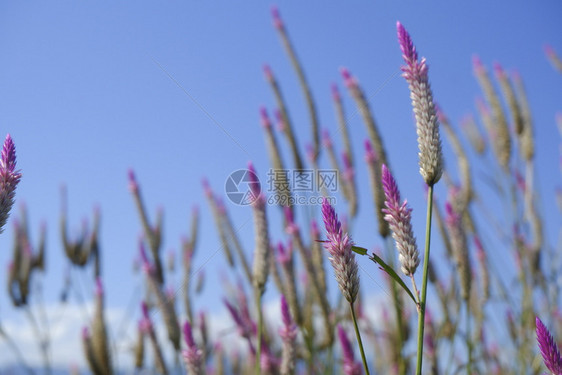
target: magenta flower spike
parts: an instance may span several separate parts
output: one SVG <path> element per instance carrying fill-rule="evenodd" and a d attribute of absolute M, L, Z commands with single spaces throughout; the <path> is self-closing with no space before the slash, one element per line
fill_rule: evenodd
<path fill-rule="evenodd" d="M 403 58 L 406 64 L 402 68 L 403 76 L 409 84 L 410 96 L 416 120 L 416 127 L 418 139 L 420 173 L 428 185 L 433 185 L 439 181 L 443 171 L 443 164 L 442 149 L 439 131 L 439 124 L 437 120 L 433 97 L 428 77 L 428 67 L 424 57 L 418 62 L 418 55 L 410 36 L 400 22 L 397 22 L 397 28 L 398 38 Z"/>
<path fill-rule="evenodd" d="M 340 289 L 347 301 L 352 304 L 355 302 L 358 293 L 359 285 L 358 265 L 352 250 L 353 242 L 351 238 L 342 229 L 341 224 L 333 207 L 324 199 L 322 206 L 322 213 L 327 235 L 327 241 L 323 244 L 330 254 L 330 261 L 334 269 L 336 279 Z"/>
<path fill-rule="evenodd" d="M 9 133 L 6 137 L 1 154 L 0 163 L 0 232 L 1 234 L 9 216 L 12 207 L 14 203 L 15 193 L 16 188 L 21 179 L 21 172 L 15 170 L 16 166 L 16 152 L 15 145 Z"/>
<path fill-rule="evenodd" d="M 273 21 L 275 28 L 279 30 L 284 29 L 284 24 L 280 15 L 279 9 L 275 6 L 272 6 L 271 11 Z"/>
<path fill-rule="evenodd" d="M 271 122 L 267 112 L 267 109 L 263 106 L 261 107 L 260 108 L 260 120 L 263 128 L 268 129 L 271 127 Z"/>
<path fill-rule="evenodd" d="M 399 260 L 401 264 L 401 269 L 404 274 L 411 277 L 415 272 L 420 262 L 419 254 L 411 223 L 411 217 L 412 209 L 408 207 L 407 200 L 401 201 L 400 194 L 396 182 L 387 167 L 383 163 L 382 170 L 382 182 L 386 200 L 385 203 L 386 208 L 382 210 L 385 215 L 384 219 L 388 222 L 399 253 Z"/>
<path fill-rule="evenodd" d="M 338 324 L 338 335 L 340 343 L 342 348 L 343 360 L 343 373 L 346 375 L 359 375 L 363 374 L 361 364 L 355 361 L 354 356 L 353 350 L 350 342 L 346 334 L 344 329 Z"/>
<path fill-rule="evenodd" d="M 183 328 L 184 338 L 187 345 L 186 349 L 182 351 L 182 356 L 188 370 L 188 374 L 198 375 L 203 374 L 203 364 L 202 362 L 203 354 L 202 350 L 198 348 L 193 338 L 192 332 L 192 328 L 189 322 L 186 322 Z"/>
<path fill-rule="evenodd" d="M 550 333 L 546 327 L 538 317 L 536 317 L 536 332 L 538 345 L 546 367 L 550 370 L 553 375 L 562 375 L 562 359 L 557 345 L 553 337 Z"/>

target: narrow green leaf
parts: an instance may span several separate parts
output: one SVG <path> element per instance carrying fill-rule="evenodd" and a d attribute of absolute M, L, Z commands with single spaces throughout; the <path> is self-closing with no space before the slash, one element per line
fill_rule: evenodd
<path fill-rule="evenodd" d="M 404 282 L 400 276 L 395 272 L 393 268 L 388 265 L 378 256 L 373 252 L 369 257 L 372 261 L 380 265 L 380 267 L 396 281 L 407 293 L 417 305 L 417 301 L 413 294 L 408 287 Z M 368 250 L 364 248 L 356 246 L 353 246 L 352 249 L 354 252 L 360 255 L 368 255 Z"/>
<path fill-rule="evenodd" d="M 368 254 L 368 250 L 364 248 L 356 246 L 352 246 L 352 251 L 360 255 L 366 255 Z"/>

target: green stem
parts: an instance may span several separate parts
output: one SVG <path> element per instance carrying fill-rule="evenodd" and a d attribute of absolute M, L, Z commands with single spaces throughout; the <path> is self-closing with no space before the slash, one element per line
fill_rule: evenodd
<path fill-rule="evenodd" d="M 422 286 L 420 306 L 419 307 L 418 322 L 417 359 L 416 374 L 421 375 L 422 371 L 424 330 L 425 308 L 427 293 L 428 269 L 429 264 L 430 248 L 431 224 L 433 200 L 433 185 L 430 185 L 428 191 L 427 219 L 426 220 L 426 231 L 425 246 L 423 270 Z"/>
<path fill-rule="evenodd" d="M 255 371 L 256 375 L 261 375 L 261 349 L 263 330 L 263 317 L 261 309 L 261 300 L 262 292 L 257 287 L 255 292 L 256 298 L 256 305 L 258 313 L 258 328 L 257 341 L 256 362 L 255 366 L 257 371 Z"/>
<path fill-rule="evenodd" d="M 467 375 L 471 375 L 472 371 L 472 345 L 471 338 L 470 319 L 469 300 L 467 300 L 466 303 L 466 318 L 465 316 L 466 322 L 466 342 L 468 354 L 467 369 Z"/>
<path fill-rule="evenodd" d="M 353 303 L 350 303 L 350 307 L 353 321 L 357 339 L 359 346 L 363 364 L 365 371 L 366 375 L 370 375 L 364 350 L 360 333 L 358 326 L 355 312 L 354 308 Z"/>
<path fill-rule="evenodd" d="M 406 363 L 402 354 L 404 347 L 404 341 L 406 341 L 404 335 L 404 321 L 402 317 L 402 300 L 401 302 L 398 286 L 399 285 L 392 281 L 390 283 L 390 287 L 392 290 L 392 296 L 394 307 L 394 311 L 396 315 L 396 328 L 398 331 L 398 346 L 396 349 L 398 356 L 397 360 L 398 362 L 398 375 L 406 375 Z M 389 265 L 393 270 L 395 267 L 395 259 L 394 250 L 390 244 L 390 240 L 388 236 L 387 238 L 386 245 Z"/>

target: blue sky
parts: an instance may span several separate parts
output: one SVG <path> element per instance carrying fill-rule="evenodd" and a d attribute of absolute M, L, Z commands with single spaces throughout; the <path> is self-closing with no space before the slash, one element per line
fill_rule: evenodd
<path fill-rule="evenodd" d="M 0 134 L 10 133 L 16 143 L 19 167 L 23 174 L 12 219 L 23 201 L 27 206 L 36 239 L 40 221 L 48 222 L 48 273 L 43 277 L 47 301 L 56 301 L 66 267 L 59 238 L 60 186 L 67 185 L 71 233 L 78 233 L 83 217 L 91 218 L 94 205 L 101 206 L 103 267 L 109 307 L 122 308 L 140 279 L 132 276 L 132 261 L 137 253 L 137 240 L 141 227 L 127 183 L 127 169 L 134 168 L 152 219 L 158 207 L 165 208 L 164 250 L 179 248 L 181 235 L 188 234 L 192 206 L 200 205 L 202 222 L 195 264 L 202 265 L 220 246 L 200 182 L 206 175 L 215 191 L 223 192 L 224 181 L 232 171 L 245 167 L 251 159 L 263 180 L 269 166 L 258 110 L 262 104 L 272 111 L 275 101 L 262 73 L 262 65 L 270 64 L 284 92 L 301 147 L 311 139 L 308 116 L 298 82 L 270 19 L 271 2 L 94 2 L 17 2 L 0 4 Z M 335 133 L 336 123 L 330 95 L 330 83 L 338 82 L 345 101 L 357 161 L 362 161 L 366 132 L 353 102 L 343 87 L 338 68 L 345 66 L 361 81 L 380 127 L 398 183 L 414 209 L 415 228 L 421 241 L 425 208 L 421 178 L 417 172 L 417 146 L 406 82 L 396 74 L 402 62 L 394 25 L 399 19 L 411 34 L 419 53 L 427 58 L 435 98 L 456 126 L 464 115 L 475 112 L 474 99 L 481 93 L 472 73 L 472 56 L 477 53 L 488 68 L 498 60 L 508 71 L 518 70 L 526 85 L 535 123 L 537 176 L 545 215 L 549 222 L 550 243 L 554 243 L 559 218 L 552 206 L 554 186 L 559 184 L 558 153 L 559 137 L 553 118 L 561 109 L 562 76 L 553 70 L 542 52 L 546 42 L 562 55 L 559 21 L 562 5 L 554 0 L 539 5 L 523 1 L 497 2 L 378 2 L 330 3 L 313 1 L 278 4 L 315 96 L 321 125 Z M 360 214 L 354 225 L 354 239 L 368 248 L 378 244 L 366 169 L 363 164 L 358 168 Z M 228 269 L 222 256 L 212 257 L 206 265 L 207 294 L 197 302 L 209 310 L 220 308 L 221 291 L 210 288 L 217 284 L 216 273 Z M 5 267 L 11 254 L 12 222 L 0 237 L 0 267 Z M 239 224 L 252 216 L 249 207 L 227 206 Z M 0 316 L 9 318 L 15 315 L 4 292 L 0 296 Z M 248 253 L 253 249 L 251 224 L 240 233 Z M 276 224 L 272 236 L 276 241 L 285 237 Z M 273 220 L 279 222 L 277 210 L 270 210 Z M 330 166 L 324 153 L 322 166 Z M 445 151 L 454 164 L 448 144 Z M 374 286 L 373 293 L 381 293 L 380 287 Z M 341 139 L 334 140 L 341 150 Z"/>

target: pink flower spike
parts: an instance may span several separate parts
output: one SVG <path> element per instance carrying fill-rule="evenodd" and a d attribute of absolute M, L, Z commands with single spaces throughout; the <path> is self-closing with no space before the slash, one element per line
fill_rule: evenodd
<path fill-rule="evenodd" d="M 365 157 L 366 161 L 370 163 L 376 161 L 377 157 L 376 158 L 376 154 L 373 149 L 370 141 L 369 140 L 365 140 Z"/>
<path fill-rule="evenodd" d="M 102 282 L 101 277 L 97 277 L 96 280 L 95 284 L 96 284 L 95 292 L 96 296 L 101 297 L 103 296 L 104 292 L 103 286 Z"/>
<path fill-rule="evenodd" d="M 284 28 L 284 25 L 280 15 L 279 9 L 275 6 L 276 5 L 272 6 L 271 11 L 272 16 L 274 25 L 275 27 L 276 28 L 280 30 Z"/>
<path fill-rule="evenodd" d="M 494 62 L 493 65 L 493 69 L 495 73 L 498 78 L 503 77 L 505 77 L 505 72 L 503 68 L 499 62 Z"/>
<path fill-rule="evenodd" d="M 259 204 L 263 203 L 263 198 L 261 194 L 260 184 L 258 179 L 257 177 L 257 173 L 254 167 L 252 162 L 248 162 L 249 179 L 250 179 L 249 183 L 252 195 L 252 198 L 249 200 L 253 203 L 257 203 Z"/>
<path fill-rule="evenodd" d="M 197 374 L 195 375 L 203 374 L 203 365 L 202 360 L 203 352 L 196 345 L 192 335 L 192 328 L 189 322 L 186 322 L 183 328 L 184 338 L 188 348 L 182 351 L 182 356 L 188 370 L 188 374 Z"/>
<path fill-rule="evenodd" d="M 420 262 L 419 254 L 411 223 L 411 217 L 412 209 L 407 206 L 407 200 L 401 201 L 400 194 L 396 182 L 387 167 L 383 163 L 382 170 L 382 181 L 385 198 L 385 206 L 387 207 L 382 210 L 385 215 L 384 219 L 388 222 L 399 253 L 399 260 L 401 264 L 401 269 L 404 274 L 409 276 L 414 274 Z"/>
<path fill-rule="evenodd" d="M 322 132 L 322 140 L 324 147 L 329 148 L 333 147 L 332 146 L 332 141 L 328 130 L 327 129 L 323 129 Z"/>
<path fill-rule="evenodd" d="M 351 74 L 347 68 L 341 66 L 340 71 L 340 72 L 344 81 L 345 86 L 349 88 L 351 88 L 357 85 L 357 81 L 356 80 Z"/>
<path fill-rule="evenodd" d="M 267 110 L 263 105 L 261 108 L 260 106 L 260 117 L 261 123 L 263 128 L 268 129 L 271 127 L 271 122 L 268 115 Z"/>
<path fill-rule="evenodd" d="M 206 198 L 211 198 L 213 197 L 213 193 L 207 178 L 203 178 L 201 182 L 206 196 L 208 197 Z"/>
<path fill-rule="evenodd" d="M 484 69 L 485 69 L 481 60 L 478 55 L 474 55 L 472 59 L 474 72 L 475 71 L 478 74 L 484 71 Z"/>
<path fill-rule="evenodd" d="M 274 77 L 273 73 L 270 66 L 268 64 L 264 64 L 263 69 L 264 74 L 267 81 L 268 80 L 269 82 L 273 81 Z"/>
<path fill-rule="evenodd" d="M 134 170 L 132 168 L 128 170 L 128 174 L 129 188 L 131 192 L 135 192 L 138 191 L 138 185 L 135 174 Z"/>
<path fill-rule="evenodd" d="M 333 207 L 329 204 L 327 200 L 324 200 L 322 206 L 322 214 L 327 234 L 327 241 L 323 244 L 330 254 L 330 261 L 333 267 L 338 285 L 343 295 L 350 304 L 354 303 L 358 294 L 359 284 L 358 265 L 354 254 L 352 250 L 353 242 L 351 238 L 342 229 L 341 224 Z"/>
<path fill-rule="evenodd" d="M 338 87 L 336 83 L 332 83 L 331 86 L 332 97 L 335 102 L 341 102 L 341 95 L 340 95 Z"/>
<path fill-rule="evenodd" d="M 343 360 L 343 373 L 346 375 L 360 375 L 363 373 L 361 365 L 355 361 L 354 356 L 353 350 L 350 342 L 346 334 L 344 329 L 338 324 L 338 337 L 342 348 Z"/>
<path fill-rule="evenodd" d="M 281 112 L 279 109 L 275 109 L 274 114 L 276 121 L 277 125 L 277 129 L 282 132 L 285 131 L 285 123 Z"/>
<path fill-rule="evenodd" d="M 555 375 L 562 375 L 562 359 L 557 345 L 553 337 L 550 333 L 546 327 L 538 317 L 536 317 L 536 332 L 538 345 L 546 367 Z"/>
<path fill-rule="evenodd" d="M 547 56 L 547 57 L 551 58 L 551 57 L 555 56 L 555 52 L 552 46 L 548 44 L 545 44 L 544 47 L 544 51 Z"/>
<path fill-rule="evenodd" d="M 418 55 L 414 45 L 409 34 L 403 26 L 398 20 L 397 23 L 397 31 L 400 48 L 402 52 L 402 56 L 406 63 L 411 66 L 417 63 Z"/>
<path fill-rule="evenodd" d="M 6 137 L 1 154 L 0 163 L 0 233 L 2 232 L 14 203 L 15 195 L 15 190 L 21 179 L 21 172 L 15 170 L 16 164 L 16 152 L 15 145 L 9 133 Z"/>

